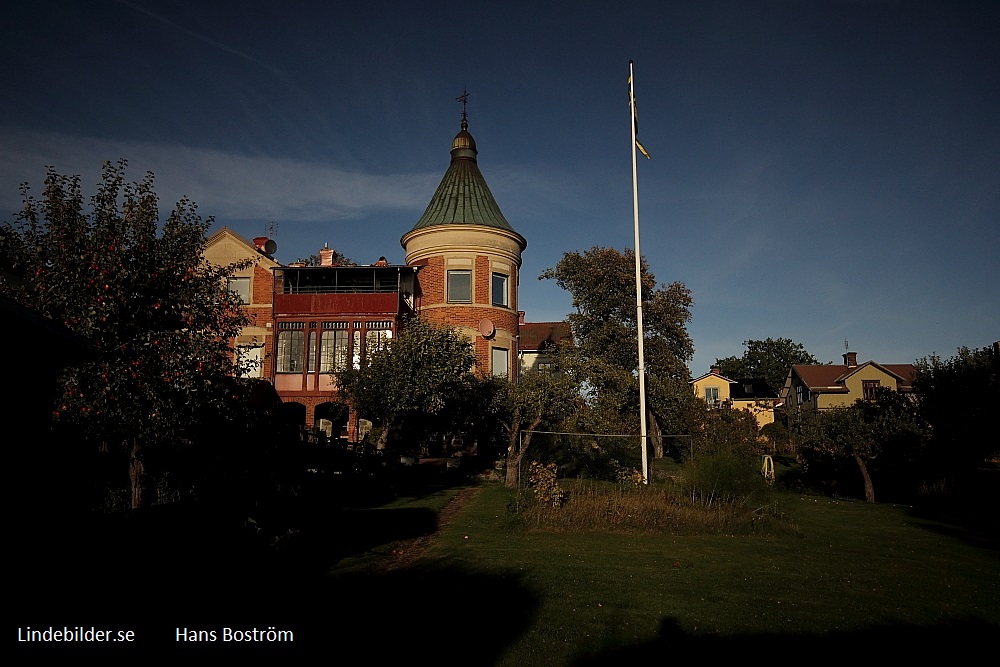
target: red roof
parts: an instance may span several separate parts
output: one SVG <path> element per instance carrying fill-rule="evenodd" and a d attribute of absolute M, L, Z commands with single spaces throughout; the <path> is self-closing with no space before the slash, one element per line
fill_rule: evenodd
<path fill-rule="evenodd" d="M 792 367 L 793 371 L 805 384 L 813 392 L 847 391 L 843 381 L 864 366 L 873 365 L 897 377 L 898 388 L 902 391 L 909 391 L 915 374 L 915 367 L 911 364 L 878 364 L 872 360 L 856 366 L 836 365 L 796 365 Z"/>
<path fill-rule="evenodd" d="M 519 342 L 520 351 L 541 351 L 553 345 L 561 343 L 571 343 L 573 339 L 569 322 L 540 322 L 538 323 L 524 323 L 519 326 L 520 337 Z"/>

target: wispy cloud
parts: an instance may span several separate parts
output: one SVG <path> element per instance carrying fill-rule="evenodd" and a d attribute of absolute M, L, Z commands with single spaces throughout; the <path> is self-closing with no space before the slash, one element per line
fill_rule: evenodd
<path fill-rule="evenodd" d="M 161 15 L 126 0 L 117 0 L 118 3 L 140 13 L 161 23 L 192 38 L 249 62 L 259 63 L 256 59 L 244 52 L 209 37 L 205 35 L 185 27 Z"/>
<path fill-rule="evenodd" d="M 139 180 L 147 170 L 156 174 L 156 189 L 166 207 L 184 195 L 196 202 L 204 215 L 238 219 L 277 219 L 307 222 L 357 218 L 374 211 L 397 210 L 421 211 L 440 178 L 440 173 L 392 174 L 370 174 L 346 171 L 331 165 L 263 156 L 251 156 L 177 145 L 109 140 L 0 128 L 0 208 L 10 213 L 20 208 L 19 183 L 28 182 L 36 194 L 41 191 L 46 166 L 52 165 L 60 174 L 80 174 L 86 194 L 99 182 L 101 165 L 107 160 L 128 159 L 131 180 Z"/>

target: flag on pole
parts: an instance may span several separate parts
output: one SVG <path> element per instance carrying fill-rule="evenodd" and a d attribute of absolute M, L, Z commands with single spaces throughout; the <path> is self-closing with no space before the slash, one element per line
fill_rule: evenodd
<path fill-rule="evenodd" d="M 638 127 L 637 108 L 635 102 L 632 85 L 632 78 L 630 74 L 628 79 L 629 98 L 632 112 L 635 134 L 637 137 L 638 133 Z M 644 157 L 650 160 L 650 155 L 636 137 L 635 146 Z"/>

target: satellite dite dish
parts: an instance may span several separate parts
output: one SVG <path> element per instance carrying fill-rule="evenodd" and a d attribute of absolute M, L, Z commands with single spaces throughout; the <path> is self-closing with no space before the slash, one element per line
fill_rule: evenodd
<path fill-rule="evenodd" d="M 277 248 L 276 242 L 272 239 L 268 239 L 264 245 L 264 250 L 267 255 L 272 255 L 276 252 Z"/>
<path fill-rule="evenodd" d="M 495 333 L 495 327 L 493 323 L 490 319 L 482 319 L 479 323 L 479 332 L 484 338 L 488 338 Z"/>

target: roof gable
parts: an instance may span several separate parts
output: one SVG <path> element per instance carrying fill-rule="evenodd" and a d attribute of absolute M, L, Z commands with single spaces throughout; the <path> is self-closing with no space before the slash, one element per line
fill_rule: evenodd
<path fill-rule="evenodd" d="M 864 368 L 874 368 L 891 376 L 896 379 L 899 390 L 909 390 L 915 371 L 913 364 L 880 364 L 873 361 L 869 361 L 856 366 L 836 365 L 796 365 L 792 367 L 792 374 L 798 377 L 805 386 L 811 391 L 819 393 L 826 391 L 846 391 L 845 380 Z"/>
<path fill-rule="evenodd" d="M 519 325 L 519 349 L 526 352 L 543 351 L 561 343 L 572 343 L 573 339 L 569 322 L 540 322 L 536 323 L 524 323 Z"/>
<path fill-rule="evenodd" d="M 205 255 L 222 260 L 225 264 L 228 259 L 237 257 L 244 258 L 259 259 L 262 266 L 269 268 L 281 266 L 277 261 L 260 251 L 254 244 L 227 227 L 223 226 L 207 237 L 205 247 Z"/>
<path fill-rule="evenodd" d="M 709 372 L 702 375 L 689 381 L 689 384 L 694 384 L 711 377 L 717 378 L 727 383 L 732 383 L 733 380 L 722 375 L 718 373 L 713 372 Z"/>

